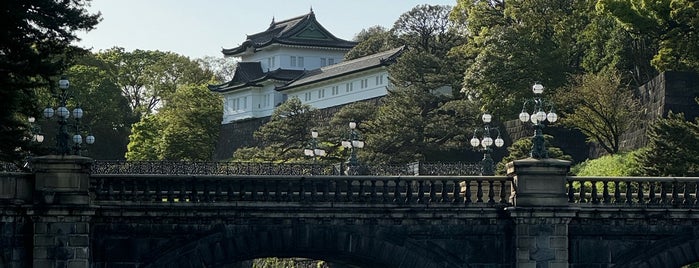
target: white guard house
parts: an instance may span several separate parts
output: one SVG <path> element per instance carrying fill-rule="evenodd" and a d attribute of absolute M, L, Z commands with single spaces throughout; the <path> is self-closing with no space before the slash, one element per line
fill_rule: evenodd
<path fill-rule="evenodd" d="M 321 109 L 379 97 L 386 95 L 389 84 L 387 68 L 404 51 L 403 47 L 344 62 L 344 55 L 357 43 L 335 37 L 319 24 L 312 10 L 309 14 L 277 22 L 273 20 L 268 29 L 262 32 L 251 35 L 238 47 L 222 50 L 225 57 L 240 57 L 232 81 L 218 85 L 210 85 L 209 89 L 222 95 L 224 100 L 224 109 L 222 125 L 245 119 L 269 117 L 275 108 L 288 98 L 297 97 L 305 104 Z"/>

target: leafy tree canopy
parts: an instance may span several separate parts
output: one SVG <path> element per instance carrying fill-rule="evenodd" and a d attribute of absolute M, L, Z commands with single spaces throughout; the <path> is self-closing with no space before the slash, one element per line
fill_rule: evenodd
<path fill-rule="evenodd" d="M 77 0 L 73 1 L 27 0 L 25 1 L 1 1 L 0 10 L 0 106 L 4 108 L 0 112 L 0 160 L 14 162 L 19 162 L 29 147 L 27 116 L 38 116 L 41 110 L 34 90 L 55 86 L 56 78 L 62 74 L 68 64 L 82 50 L 70 45 L 77 39 L 75 31 L 91 31 L 100 20 L 100 14 L 89 14 L 85 8 L 89 1 Z"/>
<path fill-rule="evenodd" d="M 699 120 L 695 118 L 694 122 L 685 120 L 683 114 L 679 114 L 669 113 L 667 118 L 661 118 L 651 124 L 647 134 L 649 140 L 648 145 L 635 156 L 641 167 L 640 174 L 648 176 L 699 176 Z"/>
<path fill-rule="evenodd" d="M 601 146 L 607 153 L 612 154 L 619 152 L 622 134 L 634 127 L 640 116 L 640 104 L 629 88 L 621 84 L 621 76 L 615 73 L 609 73 L 590 74 L 571 76 L 571 83 L 565 90 L 561 90 L 556 97 L 563 106 L 561 122 L 566 126 L 578 129 L 587 136 L 587 140 Z"/>
<path fill-rule="evenodd" d="M 634 34 L 650 36 L 658 46 L 651 62 L 654 67 L 661 71 L 671 70 L 680 71 L 699 71 L 699 19 L 699 0 L 663 0 L 659 1 L 643 0 L 602 0 L 597 3 L 599 9 L 610 12 L 616 19 L 623 23 L 626 29 Z"/>
<path fill-rule="evenodd" d="M 233 156 L 233 160 L 238 161 L 249 161 L 254 160 L 264 162 L 276 162 L 303 161 L 303 150 L 307 145 L 310 138 L 310 131 L 318 126 L 317 110 L 306 104 L 302 104 L 301 100 L 295 97 L 286 101 L 276 108 L 271 117 L 269 122 L 264 125 L 254 133 L 254 137 L 259 143 L 258 148 L 242 148 L 235 151 Z"/>
<path fill-rule="evenodd" d="M 170 100 L 158 113 L 142 117 L 141 121 L 133 125 L 126 156 L 127 160 L 177 160 L 202 161 L 211 160 L 215 144 L 218 137 L 220 125 L 220 116 L 222 109 L 220 97 L 212 93 L 202 84 L 181 86 L 170 96 Z"/>
<path fill-rule="evenodd" d="M 590 159 L 576 165 L 571 168 L 571 172 L 577 176 L 614 176 L 618 177 L 629 176 L 636 176 L 641 167 L 635 159 L 636 156 L 640 150 L 612 155 L 606 155 L 596 159 Z"/>

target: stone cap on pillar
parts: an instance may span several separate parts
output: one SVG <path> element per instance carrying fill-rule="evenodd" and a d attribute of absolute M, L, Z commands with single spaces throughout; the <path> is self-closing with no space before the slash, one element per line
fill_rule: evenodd
<path fill-rule="evenodd" d="M 90 169 L 94 159 L 86 157 L 70 155 L 48 155 L 39 157 L 32 158 L 32 168 L 35 178 L 35 191 L 42 200 L 41 201 L 47 204 L 89 204 L 89 185 Z"/>
<path fill-rule="evenodd" d="M 571 162 L 566 160 L 554 159 L 550 158 L 542 159 L 527 158 L 507 163 L 507 175 L 513 177 L 513 184 L 511 196 L 512 202 L 515 206 L 530 207 L 537 206 L 535 207 L 548 206 L 552 207 L 563 206 L 568 206 L 565 185 L 566 187 L 566 176 L 570 170 Z"/>

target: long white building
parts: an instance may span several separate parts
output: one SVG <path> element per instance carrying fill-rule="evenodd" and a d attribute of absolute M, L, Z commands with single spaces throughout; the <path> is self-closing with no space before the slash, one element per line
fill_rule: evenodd
<path fill-rule="evenodd" d="M 289 98 L 297 97 L 304 103 L 320 109 L 336 106 L 386 95 L 389 84 L 387 68 L 402 52 L 404 48 L 398 48 L 349 61 L 344 61 L 344 55 L 357 43 L 336 38 L 320 24 L 311 10 L 308 14 L 281 21 L 273 21 L 265 31 L 250 35 L 241 45 L 230 49 L 222 49 L 225 57 L 239 57 L 234 76 L 231 81 L 218 85 L 210 85 L 209 89 L 222 95 L 224 102 L 223 125 L 242 120 L 267 117 L 271 115 L 275 108 Z"/>

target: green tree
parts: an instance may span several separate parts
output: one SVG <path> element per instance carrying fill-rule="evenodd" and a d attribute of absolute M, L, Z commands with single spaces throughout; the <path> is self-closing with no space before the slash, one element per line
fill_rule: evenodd
<path fill-rule="evenodd" d="M 123 48 L 115 47 L 99 53 L 96 56 L 109 64 L 108 72 L 114 83 L 118 85 L 122 91 L 122 95 L 126 97 L 130 104 L 131 109 L 139 118 L 143 115 L 152 113 L 156 106 L 160 100 L 160 96 L 155 92 L 148 89 L 149 78 L 152 74 L 149 72 L 149 68 L 157 63 L 159 59 L 164 53 L 157 51 L 134 50 L 133 52 L 128 52 Z"/>
<path fill-rule="evenodd" d="M 140 121 L 135 123 L 131 127 L 131 133 L 129 137 L 129 142 L 127 146 L 127 151 L 125 155 L 126 160 L 133 161 L 160 160 L 161 150 L 160 148 L 162 136 L 162 131 L 163 125 L 161 118 L 154 115 L 147 115 L 142 117 Z"/>
<path fill-rule="evenodd" d="M 345 60 L 350 60 L 354 59 L 389 50 L 399 46 L 397 38 L 388 30 L 381 26 L 374 26 L 367 29 L 363 29 L 355 36 L 354 41 L 358 42 L 357 45 L 345 54 Z"/>
<path fill-rule="evenodd" d="M 411 10 L 401 15 L 390 31 L 397 39 L 399 43 L 408 47 L 408 51 L 399 58 L 396 64 L 392 65 L 390 71 L 394 84 L 400 88 L 417 84 L 428 90 L 433 90 L 444 86 L 448 86 L 454 89 L 460 87 L 460 81 L 466 66 L 460 55 L 449 53 L 453 48 L 463 45 L 466 41 L 456 24 L 449 19 L 450 6 L 432 5 L 418 5 Z"/>
<path fill-rule="evenodd" d="M 202 58 L 194 60 L 199 64 L 202 69 L 207 71 L 213 73 L 215 79 L 215 83 L 222 83 L 230 81 L 234 77 L 237 60 L 231 57 L 217 57 L 207 56 Z"/>
<path fill-rule="evenodd" d="M 171 52 L 136 50 L 129 52 L 119 46 L 97 53 L 97 58 L 107 63 L 106 69 L 114 83 L 118 85 L 130 104 L 132 111 L 139 117 L 146 114 L 151 114 L 163 105 L 163 100 L 167 101 L 168 97 L 173 94 L 179 86 L 191 84 L 203 84 L 210 81 L 214 76 L 213 70 L 207 69 L 198 61 L 192 60 L 187 57 Z"/>
<path fill-rule="evenodd" d="M 365 123 L 374 117 L 378 109 L 378 104 L 373 102 L 356 102 L 342 107 L 339 111 L 334 114 L 327 126 L 321 127 L 319 135 L 324 138 L 320 141 L 328 145 L 325 149 L 327 153 L 325 159 L 336 162 L 341 161 L 345 161 L 349 156 L 341 145 L 341 140 L 347 140 L 349 135 L 349 122 L 353 122 L 357 123 L 357 129 L 361 134 L 366 131 Z M 363 149 L 358 152 L 360 160 L 364 154 Z"/>
<path fill-rule="evenodd" d="M 162 117 L 163 128 L 160 148 L 162 149 L 160 159 L 167 160 L 197 160 L 202 161 L 211 160 L 220 129 L 220 116 L 222 112 L 221 100 L 219 96 L 212 93 L 201 84 L 183 86 L 179 87 L 159 113 L 155 115 Z"/>
<path fill-rule="evenodd" d="M 571 168 L 571 172 L 577 176 L 614 176 L 618 177 L 639 175 L 637 174 L 641 167 L 635 158 L 640 150 L 612 155 L 606 155 L 596 159 L 590 159 L 576 165 Z"/>
<path fill-rule="evenodd" d="M 307 145 L 310 138 L 310 134 L 311 130 L 317 127 L 318 117 L 317 110 L 307 104 L 303 104 L 296 96 L 288 100 L 276 108 L 269 121 L 261 127 L 254 133 L 254 137 L 259 143 L 258 148 L 242 148 L 235 151 L 232 160 L 243 161 L 280 162 L 299 161 L 303 161 L 303 150 Z"/>
<path fill-rule="evenodd" d="M 85 112 L 82 123 L 96 138 L 95 144 L 86 146 L 88 151 L 87 155 L 96 159 L 123 159 L 127 149 L 128 139 L 132 123 L 137 120 L 131 112 L 127 100 L 121 95 L 121 91 L 106 73 L 103 62 L 95 58 L 93 54 L 88 54 L 79 59 L 66 73 L 71 83 L 70 87 L 77 92 L 74 99 L 76 105 L 80 106 Z M 46 126 L 45 129 L 56 126 Z"/>
<path fill-rule="evenodd" d="M 678 71 L 699 71 L 699 20 L 695 19 L 699 16 L 699 0 L 663 0 L 659 1 L 641 0 L 600 0 L 598 4 L 598 8 L 609 12 L 624 25 L 625 29 L 636 35 L 649 36 L 658 46 L 651 62 L 659 71 L 673 70 Z"/>
<path fill-rule="evenodd" d="M 2 108 L 0 114 L 0 160 L 19 162 L 29 147 L 27 116 L 39 117 L 40 109 L 35 90 L 53 86 L 57 76 L 61 75 L 70 61 L 82 50 L 70 45 L 77 40 L 76 31 L 91 31 L 100 20 L 100 14 L 89 14 L 85 8 L 90 2 L 79 0 L 64 2 L 49 0 L 27 0 L 25 1 L 3 1 L 0 5 L 0 67 L 0 104 Z"/>
<path fill-rule="evenodd" d="M 157 106 L 162 105 L 161 101 L 167 101 L 181 85 L 198 85 L 205 84 L 215 77 L 212 70 L 203 68 L 200 62 L 191 59 L 185 56 L 170 52 L 164 52 L 154 51 L 158 56 L 156 61 L 152 65 L 147 66 L 146 87 L 156 98 L 155 106 L 149 108 L 154 110 Z"/>
<path fill-rule="evenodd" d="M 641 167 L 640 174 L 648 176 L 699 176 L 699 119 L 695 118 L 694 122 L 685 120 L 683 114 L 679 114 L 669 113 L 667 118 L 661 118 L 651 124 L 648 130 L 648 145 L 635 157 Z"/>
<path fill-rule="evenodd" d="M 221 101 L 219 97 L 213 94 L 202 84 L 181 86 L 171 97 L 169 102 L 156 114 L 145 116 L 137 123 L 133 125 L 128 148 L 126 155 L 127 160 L 171 160 L 206 161 L 211 159 L 215 144 L 217 140 L 220 126 L 219 116 L 222 112 Z"/>
<path fill-rule="evenodd" d="M 587 141 L 599 144 L 608 154 L 615 154 L 619 152 L 621 135 L 634 127 L 640 116 L 640 104 L 631 91 L 625 85 L 621 84 L 621 76 L 615 73 L 600 73 L 571 76 L 570 84 L 565 90 L 561 90 L 556 97 L 563 106 L 569 108 L 563 110 L 561 122 L 566 126 L 578 129 L 587 136 Z"/>
<path fill-rule="evenodd" d="M 578 50 L 582 55 L 581 66 L 587 72 L 591 73 L 614 72 L 621 74 L 623 83 L 629 82 L 633 86 L 639 86 L 656 76 L 658 71 L 651 65 L 651 61 L 658 47 L 649 36 L 631 33 L 624 28 L 622 23 L 613 16 L 610 12 L 596 8 L 596 1 L 589 1 L 588 5 L 578 10 L 582 15 L 589 17 L 589 21 L 582 32 L 576 37 Z"/>
<path fill-rule="evenodd" d="M 463 77 L 463 92 L 473 99 L 481 101 L 485 108 L 495 114 L 517 114 L 521 108 L 521 101 L 530 94 L 529 89 L 534 82 L 539 81 L 553 91 L 565 83 L 567 73 L 579 73 L 579 56 L 575 47 L 575 35 L 582 30 L 585 21 L 573 11 L 588 1 L 578 0 L 487 1 L 460 0 L 452 16 L 455 19 L 467 19 L 460 23 L 467 25 L 468 42 L 454 51 L 463 55 L 468 66 Z"/>

